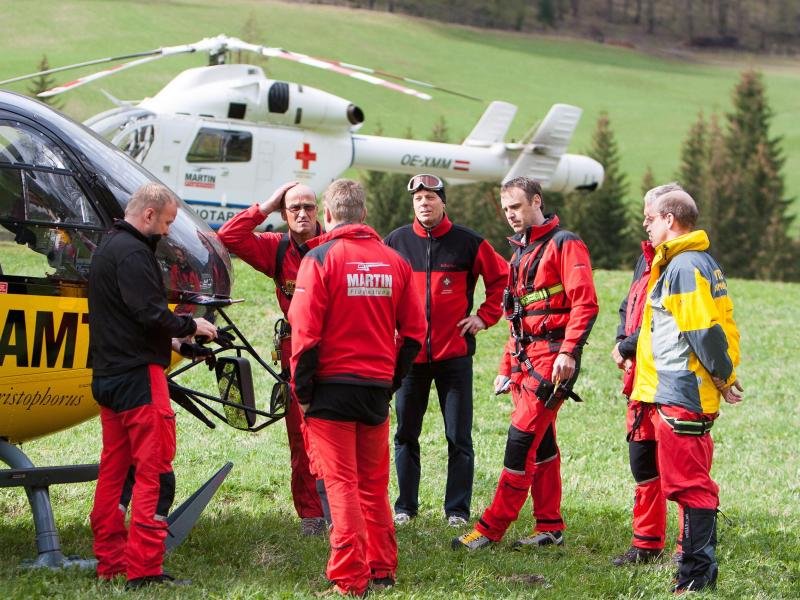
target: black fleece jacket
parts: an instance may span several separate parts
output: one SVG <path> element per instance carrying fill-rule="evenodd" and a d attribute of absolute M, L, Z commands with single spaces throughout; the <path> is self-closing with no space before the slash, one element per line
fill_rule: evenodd
<path fill-rule="evenodd" d="M 195 332 L 196 326 L 192 317 L 175 315 L 168 307 L 161 270 L 155 256 L 156 239 L 149 239 L 127 222 L 118 220 L 103 240 L 92 258 L 88 294 L 90 339 L 89 344 L 89 363 L 95 376 L 116 375 L 142 365 L 157 364 L 166 367 L 170 363 L 171 338 L 188 336 Z"/>

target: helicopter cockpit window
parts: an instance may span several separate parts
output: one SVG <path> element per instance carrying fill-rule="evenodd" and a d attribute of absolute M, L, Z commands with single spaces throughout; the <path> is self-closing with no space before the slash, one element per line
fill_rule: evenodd
<path fill-rule="evenodd" d="M 61 149 L 43 136 L 26 128 L 9 123 L 0 123 L 0 163 L 22 164 L 54 169 L 67 170 L 69 162 Z"/>
<path fill-rule="evenodd" d="M 208 128 L 201 128 L 192 144 L 187 157 L 187 162 L 247 162 L 251 160 L 252 154 L 252 134 L 248 132 L 232 130 L 224 130 Z"/>
<path fill-rule="evenodd" d="M 103 232 L 102 221 L 75 179 L 70 162 L 63 150 L 42 134 L 21 124 L 10 122 L 0 122 L 0 226 L 12 234 L 13 241 L 28 248 L 44 258 L 39 260 L 21 260 L 17 269 L 4 264 L 4 274 L 39 278 L 47 276 L 61 280 L 82 281 L 86 279 L 92 254 Z"/>

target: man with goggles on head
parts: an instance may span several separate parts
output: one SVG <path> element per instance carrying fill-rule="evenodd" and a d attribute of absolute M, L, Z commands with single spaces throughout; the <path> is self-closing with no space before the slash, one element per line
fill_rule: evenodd
<path fill-rule="evenodd" d="M 508 267 L 506 261 L 476 232 L 452 223 L 446 215 L 444 182 L 434 175 L 420 174 L 411 178 L 407 188 L 412 197 L 415 216 L 414 223 L 398 228 L 385 238 L 385 243 L 400 253 L 411 263 L 417 292 L 425 309 L 427 328 L 423 347 L 396 395 L 397 429 L 395 436 L 395 458 L 400 492 L 395 503 L 395 523 L 402 526 L 416 516 L 419 507 L 418 494 L 421 470 L 419 439 L 432 381 L 436 385 L 448 446 L 448 470 L 444 504 L 445 515 L 450 525 L 456 527 L 466 525 L 470 512 L 474 466 L 474 454 L 471 435 L 473 407 L 472 382 L 472 360 L 477 332 L 495 324 L 502 314 L 501 303 Z M 474 288 L 479 276 L 483 277 L 486 297 L 476 312 L 472 314 Z"/>
<path fill-rule="evenodd" d="M 265 201 L 235 215 L 218 232 L 219 238 L 229 250 L 251 266 L 274 280 L 277 299 L 284 316 L 275 327 L 280 346 L 278 353 L 284 378 L 289 379 L 289 360 L 291 353 L 291 334 L 286 317 L 294 291 L 296 278 L 301 259 L 309 249 L 307 243 L 321 234 L 322 230 L 317 218 L 316 196 L 311 188 L 293 180 L 281 186 Z M 319 471 L 311 466 L 302 428 L 302 415 L 296 402 L 291 402 L 285 418 L 291 457 L 291 487 L 294 504 L 301 521 L 301 530 L 304 535 L 321 535 L 325 530 L 325 520 L 323 512 L 324 488 L 321 477 L 314 476 Z M 253 231 L 275 210 L 280 210 L 282 217 L 289 229 L 287 233 Z"/>

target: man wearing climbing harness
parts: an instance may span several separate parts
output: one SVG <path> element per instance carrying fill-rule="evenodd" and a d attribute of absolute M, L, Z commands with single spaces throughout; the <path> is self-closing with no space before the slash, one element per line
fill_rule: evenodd
<path fill-rule="evenodd" d="M 644 208 L 644 226 L 655 249 L 636 354 L 637 373 L 632 398 L 655 404 L 660 418 L 656 420 L 657 459 L 662 491 L 666 498 L 678 502 L 683 510 L 682 556 L 673 591 L 677 593 L 714 587 L 718 569 L 715 555 L 718 485 L 710 477 L 714 445 L 709 432 L 718 414 L 721 396 L 729 404 L 741 402 L 743 392 L 734 369 L 739 361 L 739 334 L 733 318 L 733 306 L 722 269 L 708 252 L 709 242 L 705 231 L 694 229 L 698 214 L 694 200 L 683 190 L 665 193 Z"/>
<path fill-rule="evenodd" d="M 281 186 L 266 200 L 239 213 L 222 226 L 218 233 L 220 239 L 230 251 L 254 268 L 274 280 L 276 296 L 284 317 L 277 322 L 275 328 L 276 358 L 280 360 L 283 378 L 289 379 L 289 361 L 291 353 L 291 331 L 286 317 L 294 291 L 295 282 L 301 259 L 309 249 L 307 243 L 321 234 L 321 227 L 317 220 L 316 196 L 311 188 L 293 180 Z M 325 530 L 325 493 L 321 475 L 310 460 L 304 436 L 302 415 L 296 402 L 290 402 L 285 418 L 291 458 L 291 489 L 295 508 L 301 520 L 301 532 L 305 535 L 321 535 Z M 280 210 L 282 217 L 289 229 L 286 233 L 253 231 L 275 210 Z"/>
<path fill-rule="evenodd" d="M 579 371 L 581 353 L 596 318 L 598 307 L 588 249 L 576 234 L 560 228 L 557 215 L 544 215 L 541 185 L 532 179 L 521 177 L 506 182 L 501 189 L 501 204 L 508 223 L 516 234 L 508 240 L 514 249 L 504 300 L 505 315 L 510 325 L 511 335 L 504 351 L 495 385 L 496 394 L 510 390 L 514 405 L 506 446 L 503 470 L 491 505 L 484 512 L 472 531 L 453 540 L 452 547 L 474 550 L 499 542 L 531 494 L 535 523 L 533 534 L 514 543 L 514 549 L 562 544 L 565 526 L 560 512 L 561 494 L 560 456 L 556 440 L 555 422 L 557 412 L 566 397 L 580 400 L 572 390 Z"/>

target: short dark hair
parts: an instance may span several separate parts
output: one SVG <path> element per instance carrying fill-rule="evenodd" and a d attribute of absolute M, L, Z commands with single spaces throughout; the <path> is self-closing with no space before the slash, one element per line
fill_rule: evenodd
<path fill-rule="evenodd" d="M 672 214 L 677 223 L 686 229 L 694 229 L 698 218 L 698 210 L 695 202 L 689 194 L 682 190 L 678 191 L 669 192 L 658 197 L 655 202 L 655 207 L 660 215 Z"/>
<path fill-rule="evenodd" d="M 529 203 L 532 203 L 534 195 L 538 195 L 542 201 L 542 207 L 544 206 L 543 195 L 541 184 L 536 180 L 527 177 L 521 176 L 512 179 L 502 184 L 501 189 L 501 194 L 511 188 L 516 188 L 522 190 Z"/>

